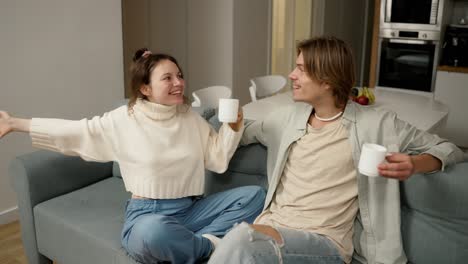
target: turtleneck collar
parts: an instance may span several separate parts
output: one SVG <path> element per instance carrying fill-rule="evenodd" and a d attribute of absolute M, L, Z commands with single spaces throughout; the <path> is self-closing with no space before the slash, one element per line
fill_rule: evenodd
<path fill-rule="evenodd" d="M 171 105 L 169 106 L 155 103 L 139 98 L 136 102 L 134 106 L 136 110 L 140 111 L 144 114 L 151 119 L 156 120 L 166 120 L 172 118 L 177 112 L 177 105 Z"/>

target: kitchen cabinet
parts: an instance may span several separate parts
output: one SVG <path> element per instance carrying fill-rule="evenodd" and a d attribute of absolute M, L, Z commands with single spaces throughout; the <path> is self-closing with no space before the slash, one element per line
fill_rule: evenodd
<path fill-rule="evenodd" d="M 466 148 L 468 147 L 468 73 L 449 71 L 444 71 L 438 70 L 437 73 L 434 95 L 435 99 L 443 103 L 449 107 L 449 112 L 446 127 L 440 131 L 440 136 L 448 139 L 459 146 Z"/>

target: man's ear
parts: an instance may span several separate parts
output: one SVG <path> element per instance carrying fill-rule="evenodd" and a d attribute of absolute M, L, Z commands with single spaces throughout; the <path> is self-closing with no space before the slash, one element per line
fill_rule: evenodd
<path fill-rule="evenodd" d="M 148 85 L 143 85 L 140 87 L 140 91 L 143 95 L 147 96 L 150 96 L 151 94 L 151 87 Z"/>
<path fill-rule="evenodd" d="M 326 90 L 330 90 L 331 88 L 331 86 L 326 82 L 322 82 L 322 84 L 321 84 L 324 89 Z"/>

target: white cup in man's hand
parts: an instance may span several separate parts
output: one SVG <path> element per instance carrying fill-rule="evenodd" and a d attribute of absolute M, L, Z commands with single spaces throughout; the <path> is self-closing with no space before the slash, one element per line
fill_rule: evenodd
<path fill-rule="evenodd" d="M 383 146 L 377 144 L 365 143 L 362 148 L 361 154 L 358 167 L 360 173 L 371 177 L 375 177 L 379 176 L 378 169 L 378 165 L 384 161 L 387 154 L 387 149 Z"/>
<path fill-rule="evenodd" d="M 237 99 L 228 99 L 222 98 L 219 100 L 218 117 L 219 121 L 225 123 L 233 123 L 237 122 L 238 116 L 239 104 L 239 100 Z"/>

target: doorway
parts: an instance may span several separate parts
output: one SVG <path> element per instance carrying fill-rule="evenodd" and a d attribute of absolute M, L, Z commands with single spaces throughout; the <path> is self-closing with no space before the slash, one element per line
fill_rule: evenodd
<path fill-rule="evenodd" d="M 312 13 L 312 6 L 314 1 L 308 0 L 272 0 L 272 4 L 271 41 L 271 67 L 270 72 L 274 75 L 281 75 L 287 78 L 290 72 L 295 68 L 296 52 L 296 44 L 300 41 L 311 37 Z M 290 79 L 283 90 L 290 90 L 291 88 Z"/>

